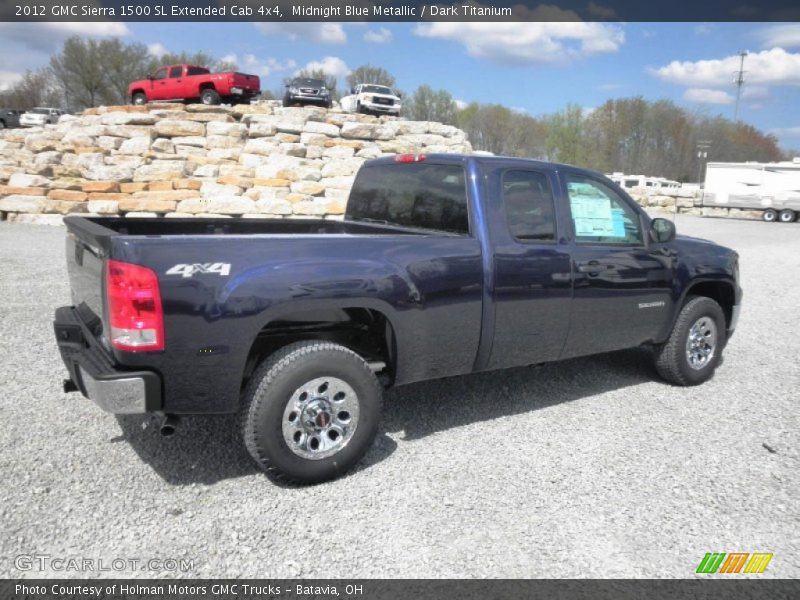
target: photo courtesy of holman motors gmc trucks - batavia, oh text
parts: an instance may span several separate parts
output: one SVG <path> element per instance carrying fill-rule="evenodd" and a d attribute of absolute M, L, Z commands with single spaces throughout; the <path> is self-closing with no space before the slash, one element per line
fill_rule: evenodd
<path fill-rule="evenodd" d="M 344 220 L 67 217 L 66 257 L 73 303 L 55 311 L 55 337 L 69 374 L 64 389 L 81 392 L 111 413 L 153 413 L 163 416 L 165 433 L 174 430 L 178 415 L 241 413 L 241 440 L 257 464 L 273 477 L 303 484 L 330 480 L 356 465 L 378 432 L 383 388 L 430 379 L 529 365 L 641 346 L 652 348 L 656 372 L 672 385 L 698 385 L 711 378 L 736 327 L 742 295 L 737 252 L 702 239 L 677 236 L 672 221 L 650 217 L 616 184 L 598 173 L 571 166 L 505 157 L 404 154 L 370 160 L 361 167 L 349 197 Z"/>

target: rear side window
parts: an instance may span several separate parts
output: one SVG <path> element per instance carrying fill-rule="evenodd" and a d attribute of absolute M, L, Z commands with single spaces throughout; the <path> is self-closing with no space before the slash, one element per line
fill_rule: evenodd
<path fill-rule="evenodd" d="M 468 235 L 469 229 L 465 173 L 461 165 L 440 165 L 424 163 L 406 164 L 381 164 L 362 168 L 354 184 L 347 204 L 347 219 L 352 220 L 371 221 L 397 225 L 431 229 Z"/>
<path fill-rule="evenodd" d="M 187 73 L 189 76 L 202 75 L 209 74 L 209 70 L 204 68 L 196 67 L 188 67 L 187 69 Z"/>
<path fill-rule="evenodd" d="M 585 243 L 640 245 L 644 243 L 638 213 L 621 197 L 613 190 L 601 182 L 593 179 L 574 175 L 567 175 L 567 188 L 576 242 Z"/>
<path fill-rule="evenodd" d="M 180 66 L 175 66 L 177 67 L 172 67 L 170 70 L 170 78 L 177 78 L 181 77 L 182 73 L 182 67 Z"/>
<path fill-rule="evenodd" d="M 534 171 L 520 170 L 508 170 L 503 176 L 503 196 L 509 230 L 514 238 L 521 241 L 555 241 L 555 213 L 553 197 L 547 177 L 542 173 Z"/>

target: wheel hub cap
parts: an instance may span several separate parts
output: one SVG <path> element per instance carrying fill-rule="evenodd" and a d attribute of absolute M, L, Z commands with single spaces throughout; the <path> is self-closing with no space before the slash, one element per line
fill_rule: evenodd
<path fill-rule="evenodd" d="M 714 357 L 717 343 L 717 328 L 714 320 L 709 317 L 705 316 L 697 320 L 690 329 L 686 344 L 686 353 L 687 361 L 690 367 L 695 370 L 699 370 L 707 366 Z"/>
<path fill-rule="evenodd" d="M 323 377 L 310 380 L 295 390 L 288 402 L 284 412 L 282 430 L 284 441 L 293 453 L 306 459 L 317 460 L 329 457 L 341 451 L 351 440 L 358 425 L 359 407 L 358 397 L 352 387 L 344 381 L 335 377 Z"/>

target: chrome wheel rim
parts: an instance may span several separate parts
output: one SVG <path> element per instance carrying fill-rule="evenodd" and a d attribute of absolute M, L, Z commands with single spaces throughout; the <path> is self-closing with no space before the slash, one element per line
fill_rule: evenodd
<path fill-rule="evenodd" d="M 703 316 L 696 321 L 690 329 L 686 344 L 686 353 L 687 361 L 690 367 L 695 370 L 700 370 L 707 366 L 714 357 L 717 343 L 717 328 L 713 319 L 707 316 Z"/>
<path fill-rule="evenodd" d="M 282 430 L 284 441 L 292 452 L 305 459 L 318 460 L 329 457 L 341 451 L 350 442 L 358 426 L 359 412 L 358 396 L 349 384 L 337 377 L 318 377 L 307 382 L 295 390 L 287 403 L 283 416 Z"/>
<path fill-rule="evenodd" d="M 766 211 L 763 216 L 763 219 L 768 222 L 775 221 L 777 217 L 777 214 L 769 211 Z"/>

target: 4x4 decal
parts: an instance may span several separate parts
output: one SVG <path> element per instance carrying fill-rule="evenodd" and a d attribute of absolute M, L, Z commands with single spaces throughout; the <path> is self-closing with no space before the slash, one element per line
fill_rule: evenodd
<path fill-rule="evenodd" d="M 166 271 L 166 275 L 180 275 L 185 278 L 189 278 L 196 274 L 217 274 L 221 276 L 229 276 L 231 265 L 228 263 L 195 263 L 193 264 L 179 264 L 175 265 Z"/>

